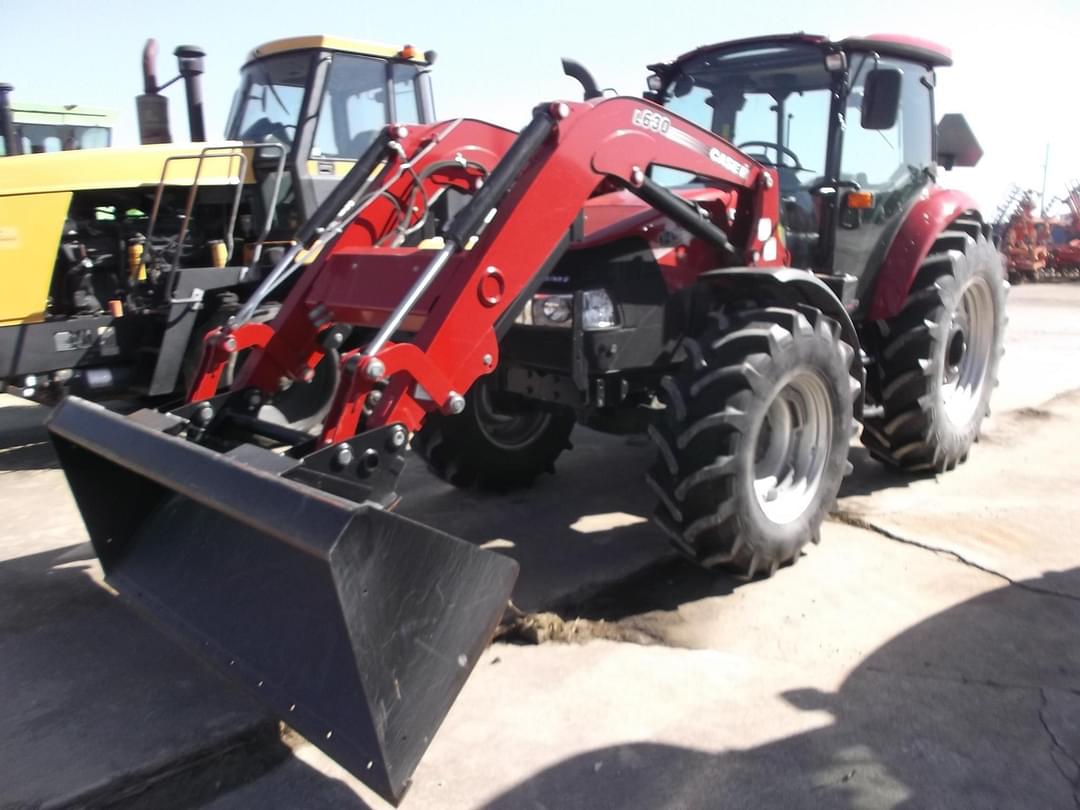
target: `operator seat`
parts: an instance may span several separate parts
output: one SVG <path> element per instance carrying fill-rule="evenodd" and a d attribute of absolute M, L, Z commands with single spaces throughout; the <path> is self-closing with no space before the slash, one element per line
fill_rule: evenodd
<path fill-rule="evenodd" d="M 793 168 L 781 165 L 778 169 L 781 206 L 780 218 L 784 231 L 786 246 L 791 255 L 792 267 L 811 268 L 815 256 L 820 232 L 818 216 L 815 209 L 814 199 L 808 190 L 812 186 L 804 186 L 799 179 L 799 173 Z"/>

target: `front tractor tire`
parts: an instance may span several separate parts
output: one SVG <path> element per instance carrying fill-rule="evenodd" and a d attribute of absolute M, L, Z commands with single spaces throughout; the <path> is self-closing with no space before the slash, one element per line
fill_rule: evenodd
<path fill-rule="evenodd" d="M 554 472 L 554 462 L 563 451 L 572 448 L 569 439 L 575 421 L 573 412 L 564 408 L 550 409 L 526 400 L 503 398 L 486 376 L 475 383 L 466 396 L 466 409 L 459 415 L 430 414 L 419 432 L 413 437 L 412 449 L 424 459 L 430 471 L 443 480 L 457 487 L 506 492 L 530 486 L 541 472 Z"/>
<path fill-rule="evenodd" d="M 679 551 L 705 568 L 728 567 L 751 578 L 760 573 L 771 575 L 779 566 L 794 560 L 808 540 L 818 541 L 821 524 L 834 502 L 843 477 L 849 470 L 848 445 L 858 426 L 852 411 L 861 386 L 852 373 L 855 348 L 842 338 L 839 324 L 814 308 L 756 308 L 731 315 L 714 314 L 712 325 L 698 338 L 684 341 L 688 357 L 680 374 L 662 381 L 664 411 L 650 430 L 659 452 L 647 480 L 660 499 L 655 518 Z"/>
<path fill-rule="evenodd" d="M 996 385 L 1006 323 L 1005 305 L 1008 288 L 999 256 L 977 220 L 961 218 L 939 236 L 921 267 L 902 311 L 892 319 L 875 324 L 878 339 L 876 377 L 871 393 L 882 407 L 880 415 L 867 419 L 862 441 L 875 459 L 910 472 L 945 472 L 965 461 L 989 408 L 990 397 Z"/>

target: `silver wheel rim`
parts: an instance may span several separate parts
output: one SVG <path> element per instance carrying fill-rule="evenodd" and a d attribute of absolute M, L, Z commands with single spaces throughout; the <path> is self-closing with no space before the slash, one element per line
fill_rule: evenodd
<path fill-rule="evenodd" d="M 505 450 L 519 450 L 533 443 L 546 429 L 551 419 L 551 414 L 541 409 L 518 413 L 509 413 L 498 410 L 492 402 L 488 384 L 481 382 L 477 384 L 477 395 L 474 402 L 476 422 L 482 434 L 494 445 Z"/>
<path fill-rule="evenodd" d="M 994 303 L 989 285 L 985 279 L 976 277 L 963 290 L 959 302 L 950 319 L 945 346 L 945 355 L 942 374 L 942 396 L 945 413 L 956 428 L 964 428 L 975 415 L 982 399 L 991 357 L 994 327 Z"/>
<path fill-rule="evenodd" d="M 792 375 L 774 397 L 768 408 L 757 435 L 754 465 L 754 491 L 759 505 L 766 518 L 777 524 L 789 524 L 804 514 L 814 500 L 820 487 L 832 441 L 833 408 L 826 384 L 818 373 L 804 369 Z"/>

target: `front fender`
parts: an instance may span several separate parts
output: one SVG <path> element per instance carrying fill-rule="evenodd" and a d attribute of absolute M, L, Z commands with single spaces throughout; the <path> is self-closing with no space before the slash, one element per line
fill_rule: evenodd
<path fill-rule="evenodd" d="M 903 308 L 919 268 L 927 256 L 934 242 L 950 223 L 965 213 L 977 211 L 978 206 L 974 199 L 963 192 L 930 187 L 911 209 L 893 239 L 880 268 L 867 314 L 868 320 L 881 320 L 893 317 Z"/>

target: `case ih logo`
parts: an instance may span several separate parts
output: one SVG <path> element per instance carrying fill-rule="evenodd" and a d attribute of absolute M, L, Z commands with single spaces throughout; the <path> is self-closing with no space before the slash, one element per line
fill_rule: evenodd
<path fill-rule="evenodd" d="M 632 122 L 636 126 L 663 134 L 667 133 L 671 126 L 671 122 L 670 118 L 666 116 L 647 109 L 635 109 L 632 115 Z"/>
<path fill-rule="evenodd" d="M 714 162 L 731 172 L 740 178 L 745 179 L 749 174 L 749 166 L 738 161 L 726 154 L 716 147 L 712 147 L 709 151 L 709 158 Z"/>
<path fill-rule="evenodd" d="M 741 179 L 746 179 L 750 172 L 750 166 L 739 161 L 715 147 L 706 150 L 705 145 L 682 130 L 672 127 L 671 120 L 668 116 L 646 109 L 635 109 L 632 114 L 632 123 L 636 126 L 662 134 L 674 141 L 701 154 L 707 153 L 710 160 Z"/>

